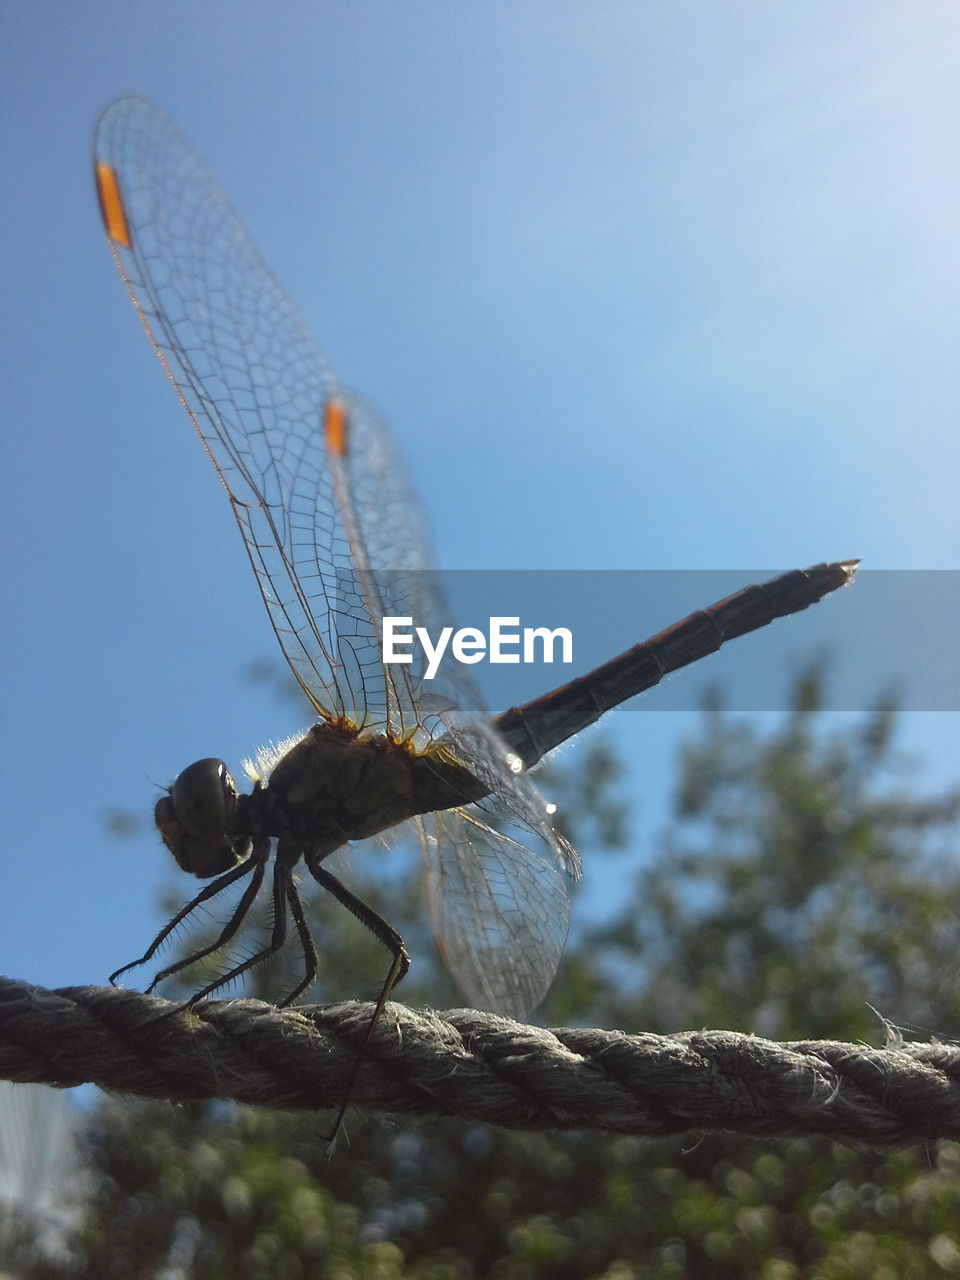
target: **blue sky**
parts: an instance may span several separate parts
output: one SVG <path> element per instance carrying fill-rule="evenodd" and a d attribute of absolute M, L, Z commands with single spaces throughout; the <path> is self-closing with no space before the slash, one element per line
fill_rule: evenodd
<path fill-rule="evenodd" d="M 343 378 L 379 406 L 405 446 L 446 568 L 699 569 L 784 569 L 856 554 L 877 569 L 957 569 L 960 270 L 960 23 L 955 6 L 935 3 L 778 6 L 629 3 L 295 3 L 38 5 L 10 0 L 0 14 L 0 145 L 2 149 L 0 359 L 6 446 L 3 473 L 5 892 L 0 903 L 0 971 L 49 985 L 96 982 L 139 951 L 159 925 L 158 893 L 175 879 L 151 832 L 121 844 L 104 833 L 111 806 L 149 814 L 160 785 L 197 756 L 222 755 L 233 766 L 261 741 L 301 728 L 302 717 L 244 678 L 249 661 L 277 654 L 227 503 L 132 314 L 104 247 L 89 175 L 90 139 L 98 111 L 121 92 L 138 90 L 172 116 L 209 161 Z M 641 713 L 615 716 L 611 732 L 630 761 L 638 833 L 626 867 L 656 856 L 656 828 L 666 811 L 675 740 L 695 718 L 658 709 L 652 694 Z M 956 713 L 911 715 L 904 740 L 921 755 L 924 786 L 955 779 L 959 733 Z M 636 640 L 674 620 L 638 614 Z M 904 629 L 904 649 L 925 644 L 923 626 Z M 601 877 L 589 888 L 599 906 L 613 890 Z"/>

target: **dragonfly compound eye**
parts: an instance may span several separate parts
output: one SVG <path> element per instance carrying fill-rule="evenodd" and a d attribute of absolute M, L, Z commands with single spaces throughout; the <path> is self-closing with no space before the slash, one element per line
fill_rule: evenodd
<path fill-rule="evenodd" d="M 239 862 L 239 855 L 227 833 L 237 800 L 236 786 L 223 761 L 208 757 L 192 764 L 177 777 L 168 796 L 162 797 L 155 807 L 155 821 L 165 844 L 182 869 L 202 878 L 220 874 Z"/>

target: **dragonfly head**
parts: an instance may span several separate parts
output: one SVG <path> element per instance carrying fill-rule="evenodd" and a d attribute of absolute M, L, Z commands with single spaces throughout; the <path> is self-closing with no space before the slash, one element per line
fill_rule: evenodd
<path fill-rule="evenodd" d="M 155 822 L 165 844 L 183 870 L 202 878 L 218 875 L 232 868 L 240 859 L 233 840 L 227 834 L 237 801 L 237 788 L 224 762 L 212 757 L 195 762 L 179 774 L 166 796 L 159 800 L 155 809 Z"/>

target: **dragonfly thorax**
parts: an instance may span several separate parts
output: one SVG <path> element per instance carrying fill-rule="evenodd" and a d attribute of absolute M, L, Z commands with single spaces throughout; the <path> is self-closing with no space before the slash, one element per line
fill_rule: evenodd
<path fill-rule="evenodd" d="M 324 856 L 348 841 L 364 839 L 417 815 L 464 805 L 480 799 L 488 790 L 449 752 L 438 745 L 419 753 L 406 741 L 364 733 L 347 722 L 320 722 L 281 758 L 271 772 L 264 796 L 264 834 L 293 838 L 303 849 Z"/>
<path fill-rule="evenodd" d="M 182 772 L 155 808 L 155 820 L 163 840 L 181 868 L 203 879 L 228 871 L 270 836 L 281 839 L 287 857 L 294 850 L 322 859 L 347 842 L 371 837 L 416 815 L 465 805 L 483 797 L 487 789 L 446 750 L 438 746 L 419 753 L 406 742 L 383 735 L 364 734 L 351 724 L 323 722 L 315 726 L 279 759 L 265 782 L 257 782 L 252 795 L 240 795 L 224 762 L 213 757 L 197 761 Z"/>

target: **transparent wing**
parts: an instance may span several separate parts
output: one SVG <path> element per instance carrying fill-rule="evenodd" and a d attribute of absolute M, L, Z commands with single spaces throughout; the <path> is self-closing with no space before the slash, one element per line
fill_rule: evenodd
<path fill-rule="evenodd" d="M 361 613 L 366 623 L 364 656 L 380 668 L 374 676 L 362 673 L 368 687 L 375 687 L 382 697 L 376 714 L 393 738 L 419 738 L 419 748 L 446 732 L 442 714 L 468 708 L 482 714 L 482 701 L 474 682 L 444 668 L 432 680 L 426 680 L 426 660 L 421 646 L 415 646 L 410 664 L 382 664 L 382 619 L 388 616 L 413 618 L 434 635 L 450 621 L 440 578 L 433 567 L 426 521 L 393 437 L 374 412 L 355 395 L 340 396 L 342 417 L 328 459 L 336 501 L 351 551 L 351 566 L 364 607 L 353 612 L 355 626 Z"/>
<path fill-rule="evenodd" d="M 347 534 L 360 590 L 365 596 L 376 658 L 380 662 L 380 624 L 384 615 L 411 617 L 435 636 L 452 621 L 439 575 L 431 567 L 427 529 L 398 448 L 378 417 L 358 399 L 344 396 L 344 419 L 336 448 L 330 450 L 329 461 L 336 496 Z M 454 662 L 443 664 L 431 680 L 426 679 L 424 654 L 419 650 L 411 664 L 382 666 L 377 688 L 384 691 L 383 717 L 393 736 L 414 736 L 421 730 L 420 748 L 442 739 L 487 787 L 492 800 L 480 803 L 495 819 L 516 825 L 548 843 L 554 860 L 575 878 L 581 874 L 577 853 L 554 831 L 545 801 L 522 769 L 522 763 L 497 734 L 468 666 Z"/>
<path fill-rule="evenodd" d="M 552 981 L 566 942 L 570 912 L 566 877 L 549 850 L 535 851 L 488 825 L 470 808 L 425 815 L 415 820 L 427 871 L 428 894 L 432 926 L 440 953 L 466 998 L 479 1008 L 490 1008 L 521 1020 L 542 1001 Z"/>
<path fill-rule="evenodd" d="M 114 257 L 144 324 L 225 485 L 278 640 L 296 676 L 322 716 L 375 724 L 386 697 L 376 684 L 379 667 L 371 655 L 372 631 L 333 490 L 324 431 L 325 416 L 338 391 L 316 342 L 259 255 L 213 177 L 175 128 L 145 101 L 126 98 L 108 108 L 99 122 L 95 142 L 98 190 Z"/>

